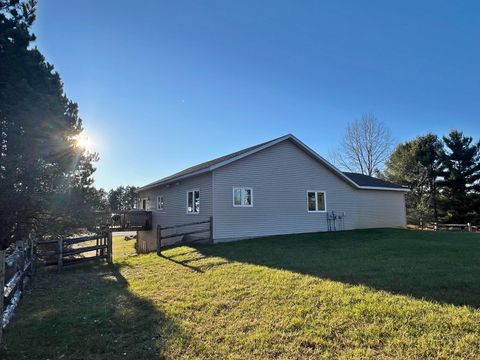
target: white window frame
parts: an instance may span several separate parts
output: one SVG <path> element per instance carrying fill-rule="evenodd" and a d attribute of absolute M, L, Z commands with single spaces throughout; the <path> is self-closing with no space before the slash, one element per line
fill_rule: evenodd
<path fill-rule="evenodd" d="M 164 195 L 158 195 L 157 198 L 157 204 L 156 209 L 159 211 L 164 211 L 165 209 L 165 202 Z M 158 200 L 162 199 L 161 200 L 161 201 Z"/>
<path fill-rule="evenodd" d="M 193 194 L 193 202 L 195 202 L 195 197 L 194 195 L 196 191 L 199 193 L 199 202 L 201 206 L 201 198 L 200 189 L 196 188 L 197 189 L 191 189 L 186 191 L 186 214 L 189 215 L 196 215 L 200 214 L 200 210 L 199 209 L 196 213 L 195 211 L 189 212 L 188 209 L 188 195 L 191 191 Z"/>
<path fill-rule="evenodd" d="M 312 213 L 323 213 L 327 212 L 327 198 L 326 191 L 320 190 L 307 190 L 306 195 L 307 208 L 307 212 Z M 310 193 L 315 193 L 315 206 L 316 210 L 310 210 L 309 207 L 309 199 L 308 194 Z M 323 193 L 325 208 L 324 210 L 318 210 L 318 193 Z"/>
<path fill-rule="evenodd" d="M 253 207 L 253 188 L 251 187 L 238 186 L 234 186 L 233 188 L 232 186 L 232 203 L 233 207 Z M 249 205 L 243 205 L 243 200 L 242 202 L 241 200 L 242 204 L 238 205 L 235 204 L 235 189 L 250 190 L 251 198 L 251 204 Z M 242 201 L 242 197 L 241 195 L 241 199 Z M 243 195 L 243 190 L 242 193 Z"/>

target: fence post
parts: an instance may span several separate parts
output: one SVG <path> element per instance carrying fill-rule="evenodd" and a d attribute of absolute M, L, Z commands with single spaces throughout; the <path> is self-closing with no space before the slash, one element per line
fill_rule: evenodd
<path fill-rule="evenodd" d="M 112 242 L 112 232 L 108 232 L 107 235 L 107 261 L 109 264 L 113 264 L 113 260 L 112 249 L 113 249 Z"/>
<path fill-rule="evenodd" d="M 161 254 L 161 226 L 159 225 L 157 225 L 157 242 L 156 247 L 157 247 L 156 251 L 158 256 L 162 255 Z M 138 243 L 138 235 L 137 237 L 137 245 Z"/>
<path fill-rule="evenodd" d="M 61 270 L 63 266 L 63 239 L 58 239 L 58 256 L 57 263 L 58 271 L 62 271 Z"/>
<path fill-rule="evenodd" d="M 434 231 L 437 231 L 438 229 L 438 227 L 437 222 L 434 222 Z"/>
<path fill-rule="evenodd" d="M 30 274 L 32 277 L 35 273 L 35 269 L 36 253 L 36 240 L 33 238 L 31 238 L 30 241 L 30 259 L 31 263 L 30 270 Z"/>
<path fill-rule="evenodd" d="M 468 232 L 471 232 L 472 230 L 472 228 L 471 223 L 467 223 Z"/>
<path fill-rule="evenodd" d="M 107 232 L 105 233 L 104 233 L 102 238 L 97 238 L 96 243 L 97 241 L 97 245 L 107 245 L 107 248 L 108 246 L 108 232 Z M 105 255 L 105 250 L 103 247 L 101 250 L 97 250 L 97 251 L 96 255 L 99 256 L 104 257 Z M 107 249 L 107 257 L 108 255 L 108 248 Z M 108 259 L 107 260 L 108 262 Z"/>
<path fill-rule="evenodd" d="M 28 244 L 28 240 L 23 240 L 25 241 L 22 241 L 21 253 L 21 257 L 17 261 L 17 267 L 18 269 L 21 273 L 19 288 L 21 292 L 21 296 L 22 298 L 25 292 L 25 282 L 26 272 L 24 271 L 25 267 L 25 263 L 26 264 L 28 260 L 28 256 L 26 251 L 26 247 Z"/>
<path fill-rule="evenodd" d="M 213 216 L 210 216 L 209 228 L 210 234 L 210 241 L 213 242 Z"/>
<path fill-rule="evenodd" d="M 5 272 L 5 256 L 6 252 L 7 251 L 4 250 L 0 251 L 0 343 L 2 342 L 3 324 L 3 319 L 4 299 L 4 294 Z"/>

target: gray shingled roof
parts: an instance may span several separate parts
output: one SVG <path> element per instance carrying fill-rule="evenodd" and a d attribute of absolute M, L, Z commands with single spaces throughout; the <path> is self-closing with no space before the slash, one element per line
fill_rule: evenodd
<path fill-rule="evenodd" d="M 343 172 L 346 176 L 360 186 L 375 187 L 391 188 L 400 189 L 404 189 L 403 186 L 377 178 L 362 174 L 358 173 L 348 172 Z"/>
<path fill-rule="evenodd" d="M 138 189 L 138 191 L 158 185 L 170 183 L 186 176 L 194 176 L 197 172 L 208 171 L 210 167 L 232 160 L 240 156 L 248 153 L 272 143 L 290 139 L 299 145 L 300 147 L 307 148 L 307 152 L 315 154 L 313 155 L 334 172 L 347 178 L 359 187 L 372 187 L 388 189 L 406 189 L 402 186 L 386 181 L 361 174 L 348 172 L 341 172 L 302 143 L 292 135 L 290 134 L 263 143 L 240 150 L 229 154 L 185 169 L 181 171 L 146 185 Z"/>
<path fill-rule="evenodd" d="M 206 169 L 212 166 L 220 163 L 234 158 L 272 142 L 277 140 L 281 138 L 277 138 L 272 140 L 249 147 L 229 154 L 224 156 L 213 159 L 190 167 L 154 182 L 146 185 L 142 187 L 149 187 L 153 185 L 164 183 L 168 182 L 177 178 L 194 173 L 198 171 Z"/>

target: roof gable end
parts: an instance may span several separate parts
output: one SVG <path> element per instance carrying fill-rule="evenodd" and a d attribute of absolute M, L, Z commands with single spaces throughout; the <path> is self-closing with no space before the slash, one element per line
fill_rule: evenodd
<path fill-rule="evenodd" d="M 256 153 L 284 141 L 289 140 L 309 155 L 318 161 L 343 180 L 355 188 L 360 189 L 400 191 L 409 191 L 402 186 L 361 174 L 351 173 L 344 173 L 338 169 L 317 153 L 291 134 L 287 135 L 223 156 L 191 167 L 159 180 L 139 188 L 137 191 L 145 190 L 157 186 L 164 185 L 190 177 L 199 175 L 204 173 L 209 172 Z"/>

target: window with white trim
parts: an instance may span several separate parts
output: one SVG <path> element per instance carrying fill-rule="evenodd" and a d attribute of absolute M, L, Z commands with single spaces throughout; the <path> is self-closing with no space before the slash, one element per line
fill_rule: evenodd
<path fill-rule="evenodd" d="M 197 189 L 193 190 L 187 191 L 187 214 L 198 214 L 200 211 L 200 190 Z"/>
<path fill-rule="evenodd" d="M 236 207 L 252 207 L 253 205 L 253 189 L 248 187 L 234 187 L 233 190 L 233 206 Z"/>
<path fill-rule="evenodd" d="M 159 195 L 161 196 L 157 196 L 157 210 L 161 210 L 160 211 L 164 210 L 164 199 L 163 195 Z"/>
<path fill-rule="evenodd" d="M 307 206 L 308 212 L 325 212 L 326 210 L 326 195 L 324 191 L 307 191 Z"/>

